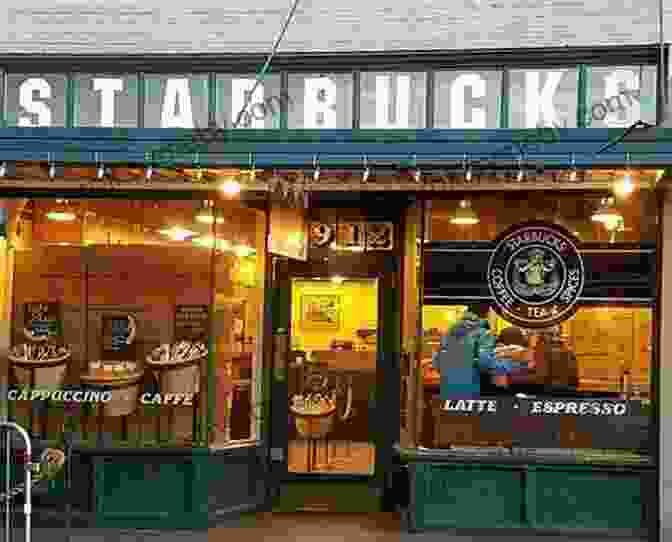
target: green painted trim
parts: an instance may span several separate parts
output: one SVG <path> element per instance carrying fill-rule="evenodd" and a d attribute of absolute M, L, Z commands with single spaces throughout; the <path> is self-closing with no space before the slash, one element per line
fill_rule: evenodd
<path fill-rule="evenodd" d="M 498 97 L 499 115 L 498 124 L 499 128 L 507 129 L 510 127 L 511 119 L 511 112 L 510 103 L 511 99 L 510 94 L 510 72 L 507 70 L 503 70 L 502 73 L 501 89 Z"/>
<path fill-rule="evenodd" d="M 590 67 L 583 65 L 579 65 L 577 68 L 577 118 L 576 120 L 578 128 L 586 128 L 590 126 L 591 120 L 587 113 L 589 112 L 590 108 L 589 102 L 590 86 Z"/>
<path fill-rule="evenodd" d="M 78 99 L 75 96 L 76 93 L 75 88 L 75 81 L 73 76 L 71 73 L 67 75 L 65 93 L 65 128 L 72 128 L 76 126 L 75 122 L 75 117 L 77 109 L 74 102 Z"/>
<path fill-rule="evenodd" d="M 214 417 L 216 388 L 215 383 L 215 357 L 216 341 L 211 332 L 209 339 L 209 351 L 207 361 L 207 389 L 206 394 L 207 400 L 206 404 L 205 423 L 206 428 L 205 435 L 199 430 L 197 434 L 197 440 L 202 442 L 203 438 L 209 445 L 211 436 L 214 434 Z"/>
<path fill-rule="evenodd" d="M 529 527 L 535 528 L 536 526 L 537 509 L 536 504 L 536 497 L 538 490 L 536 468 L 533 466 L 529 466 L 526 470 L 524 482 L 525 486 L 525 493 L 524 497 L 525 509 L 525 516 L 523 518 Z"/>

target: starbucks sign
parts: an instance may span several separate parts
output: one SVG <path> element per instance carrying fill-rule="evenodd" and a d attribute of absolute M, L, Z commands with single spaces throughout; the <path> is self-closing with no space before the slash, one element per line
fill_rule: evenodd
<path fill-rule="evenodd" d="M 554 224 L 535 221 L 515 226 L 507 230 L 498 238 L 489 262 L 487 274 L 489 287 L 497 312 L 507 321 L 525 328 L 541 328 L 555 325 L 572 316 L 576 309 L 576 304 L 584 286 L 584 268 L 582 258 L 577 248 L 575 239 L 569 232 Z"/>

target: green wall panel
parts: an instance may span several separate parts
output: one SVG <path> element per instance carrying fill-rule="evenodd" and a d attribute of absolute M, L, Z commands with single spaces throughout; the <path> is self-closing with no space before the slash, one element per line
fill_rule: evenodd
<path fill-rule="evenodd" d="M 553 530 L 597 529 L 604 530 L 638 530 L 646 527 L 642 502 L 648 476 L 646 472 L 594 469 L 589 466 L 559 465 L 475 465 L 413 463 L 408 464 L 411 474 L 411 528 L 418 531 L 427 528 L 473 528 L 528 527 Z"/>
<path fill-rule="evenodd" d="M 97 527 L 167 528 L 178 528 L 193 529 L 204 528 L 207 524 L 207 484 L 202 483 L 203 464 L 207 457 L 164 457 L 159 456 L 133 459 L 122 457 L 97 460 L 95 464 L 95 506 Z"/>
<path fill-rule="evenodd" d="M 643 526 L 642 510 L 642 483 L 639 475 L 609 472 L 551 472 L 540 470 L 533 474 L 535 490 L 531 495 L 535 502 L 535 514 L 531 519 L 534 526 L 541 528 L 566 528 L 571 527 L 591 529 L 636 529 Z"/>
<path fill-rule="evenodd" d="M 524 503 L 523 474 L 515 470 L 492 468 L 478 468 L 444 465 L 423 465 L 422 474 L 416 478 L 416 488 L 415 501 L 419 522 L 422 527 L 457 527 L 472 528 L 519 527 L 524 525 L 523 510 Z"/>

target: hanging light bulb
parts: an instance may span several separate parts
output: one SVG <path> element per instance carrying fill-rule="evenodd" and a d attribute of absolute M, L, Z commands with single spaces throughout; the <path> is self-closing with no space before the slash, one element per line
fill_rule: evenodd
<path fill-rule="evenodd" d="M 2 178 L 6 176 L 7 172 L 7 166 L 6 162 L 2 162 L 1 164 L 0 162 L 0 178 Z"/>
<path fill-rule="evenodd" d="M 153 170 L 152 166 L 148 166 L 145 171 L 145 179 L 148 183 L 150 181 L 153 175 Z"/>
<path fill-rule="evenodd" d="M 569 178 L 570 182 L 576 182 L 577 178 L 577 170 L 575 164 L 575 158 L 573 153 L 571 156 L 571 161 L 569 174 Z"/>
<path fill-rule="evenodd" d="M 451 223 L 455 225 L 473 225 L 478 224 L 480 220 L 472 208 L 469 200 L 465 199 L 465 200 L 460 201 L 459 206 L 454 216 L 450 220 Z"/>
<path fill-rule="evenodd" d="M 228 196 L 232 197 L 240 194 L 241 190 L 241 184 L 235 178 L 230 178 L 224 181 L 220 187 L 221 191 Z"/>
<path fill-rule="evenodd" d="M 465 181 L 467 182 L 471 182 L 472 180 L 472 169 L 471 165 L 468 165 L 465 174 Z"/>
<path fill-rule="evenodd" d="M 521 159 L 519 159 L 518 162 L 518 170 L 516 178 L 517 182 L 521 182 L 523 180 L 524 176 L 524 172 Z"/>
<path fill-rule="evenodd" d="M 52 162 L 49 167 L 48 176 L 49 174 L 49 179 L 52 180 L 55 178 L 56 174 L 56 167 L 54 163 Z"/>
<path fill-rule="evenodd" d="M 366 167 L 363 173 L 362 180 L 363 183 L 367 183 L 369 179 L 370 175 L 370 168 L 368 167 Z"/>
<path fill-rule="evenodd" d="M 422 173 L 420 169 L 418 168 L 416 168 L 413 173 L 413 177 L 415 182 L 418 183 L 420 183 L 422 177 Z"/>

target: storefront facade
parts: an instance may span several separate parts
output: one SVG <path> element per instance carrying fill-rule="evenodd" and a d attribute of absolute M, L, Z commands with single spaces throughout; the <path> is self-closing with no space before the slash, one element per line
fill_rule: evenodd
<path fill-rule="evenodd" d="M 413 529 L 474 526 L 651 531 L 658 529 L 658 444 L 660 300 L 665 250 L 661 209 L 671 137 L 657 128 L 625 133 L 637 121 L 653 126 L 660 117 L 658 49 L 644 47 L 513 51 L 481 55 L 449 53 L 367 58 L 361 55 L 280 57 L 244 107 L 258 60 L 195 59 L 3 59 L 0 158 L 5 218 L 3 298 L 8 414 L 46 442 L 58 442 L 65 431 L 74 438 L 73 503 L 99 525 L 201 527 L 220 516 L 269 505 L 280 510 L 339 508 L 357 501 L 357 511 L 403 508 Z M 572 377 L 563 361 L 550 365 L 532 399 L 498 396 L 465 406 L 438 396 L 439 385 L 427 362 L 445 330 L 473 303 L 488 303 L 490 326 L 497 334 L 508 326 L 487 267 L 505 231 L 532 221 L 558 225 L 570 236 L 582 263 L 582 282 L 566 318 L 542 326 L 517 324 L 531 332 L 556 326 L 556 339 L 574 356 Z M 595 508 L 596 495 L 620 495 L 612 507 Z M 24 348 L 44 337 L 56 346 L 53 351 Z M 465 509 L 498 511 L 476 521 Z M 529 310 L 542 321 L 547 307 L 540 302 Z M 486 418 L 490 402 L 495 401 L 500 414 Z M 486 506 L 479 488 L 489 486 Z"/>

